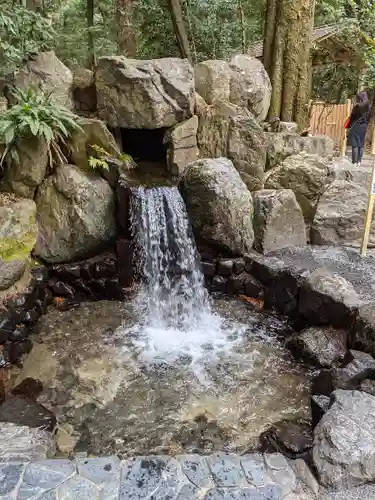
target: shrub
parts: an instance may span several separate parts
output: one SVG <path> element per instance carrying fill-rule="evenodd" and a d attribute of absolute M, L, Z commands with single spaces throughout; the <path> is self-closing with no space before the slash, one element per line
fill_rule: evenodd
<path fill-rule="evenodd" d="M 51 94 L 47 94 L 42 91 L 37 91 L 31 87 L 26 92 L 19 89 L 15 89 L 11 92 L 17 103 L 4 112 L 0 114 L 0 142 L 5 143 L 5 150 L 0 160 L 0 167 L 3 163 L 5 158 L 9 156 L 13 159 L 17 160 L 18 154 L 18 141 L 23 138 L 38 137 L 43 137 L 46 141 L 48 148 L 50 168 L 57 164 L 67 163 L 67 159 L 64 153 L 68 148 L 68 141 L 73 131 L 80 128 L 76 121 L 78 117 L 68 110 L 52 102 Z"/>
<path fill-rule="evenodd" d="M 37 13 L 27 8 L 15 5 L 13 1 L 13 6 L 2 8 L 0 14 L 0 73 L 5 75 L 21 67 L 30 56 L 44 50 L 49 50 L 53 45 L 56 36 L 48 20 Z"/>

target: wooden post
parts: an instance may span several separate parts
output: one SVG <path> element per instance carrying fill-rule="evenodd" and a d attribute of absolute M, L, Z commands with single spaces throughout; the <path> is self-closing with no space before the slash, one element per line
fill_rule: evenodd
<path fill-rule="evenodd" d="M 341 150 L 341 155 L 343 158 L 346 154 L 347 142 L 347 133 L 345 129 L 345 134 L 343 140 Z M 346 114 L 347 118 L 350 114 L 351 112 L 351 99 L 347 99 L 346 103 L 347 105 L 346 110 Z"/>
<path fill-rule="evenodd" d="M 371 177 L 368 196 L 368 201 L 366 213 L 365 220 L 364 232 L 361 247 L 361 257 L 366 256 L 369 237 L 371 229 L 372 219 L 374 206 L 375 190 L 375 146 L 374 135 L 373 133 L 372 151 L 371 151 L 373 162 Z"/>

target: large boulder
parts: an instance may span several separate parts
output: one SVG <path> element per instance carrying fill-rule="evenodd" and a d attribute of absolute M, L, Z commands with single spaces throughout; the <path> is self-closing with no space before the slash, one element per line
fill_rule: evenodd
<path fill-rule="evenodd" d="M 48 149 L 46 141 L 43 137 L 32 137 L 28 138 L 20 138 L 17 144 L 17 151 L 18 155 L 10 160 L 4 175 L 1 180 L 0 185 L 1 189 L 13 193 L 18 196 L 33 199 L 37 188 L 43 181 L 46 175 L 48 164 Z"/>
<path fill-rule="evenodd" d="M 301 153 L 314 154 L 326 159 L 332 159 L 334 150 L 334 143 L 332 139 L 326 136 L 301 137 L 300 135 L 288 132 L 281 133 L 266 133 L 267 149 L 267 169 L 273 168 L 281 163 L 290 156 Z"/>
<path fill-rule="evenodd" d="M 298 203 L 292 190 L 286 189 L 280 190 L 261 190 L 253 193 L 254 207 L 254 219 L 255 249 L 265 254 L 284 248 L 291 247 L 302 246 L 306 245 L 306 230 L 302 212 Z"/>
<path fill-rule="evenodd" d="M 257 59 L 253 57 L 245 55 L 236 55 L 228 62 L 220 60 L 212 60 L 204 61 L 196 65 L 194 69 L 196 91 L 200 94 L 208 104 L 212 104 L 217 101 L 223 101 L 234 104 L 247 109 L 260 121 L 265 120 L 269 108 L 271 96 L 271 83 L 268 75 L 262 63 Z"/>
<path fill-rule="evenodd" d="M 36 241 L 37 232 L 36 217 L 36 206 L 34 201 L 26 199 L 16 199 L 5 195 L 0 196 L 0 259 L 7 261 L 24 261 L 28 259 Z"/>
<path fill-rule="evenodd" d="M 116 234 L 114 193 L 107 182 L 93 173 L 83 171 L 73 165 L 62 165 L 56 169 L 55 173 L 44 182 L 38 191 L 36 199 L 39 229 L 35 252 L 37 256 L 49 263 L 55 263 L 71 261 L 88 257 L 108 246 L 114 238 Z"/>
<path fill-rule="evenodd" d="M 215 246 L 235 255 L 241 255 L 250 251 L 253 245 L 254 237 L 252 220 L 253 216 L 253 205 L 251 195 L 231 161 L 225 158 L 201 159 L 188 167 L 183 178 L 183 194 L 194 231 L 198 240 Z"/>
<path fill-rule="evenodd" d="M 315 467 L 322 485 L 337 489 L 341 489 L 374 481 L 375 477 L 375 397 L 363 392 L 338 390 L 333 393 L 333 403 L 331 407 L 323 417 L 315 429 L 313 457 Z"/>
<path fill-rule="evenodd" d="M 164 140 L 168 145 L 167 158 L 167 166 L 172 175 L 182 175 L 187 166 L 198 159 L 199 155 L 199 151 L 197 145 L 198 116 L 194 116 L 188 120 L 177 125 L 168 131 Z"/>
<path fill-rule="evenodd" d="M 318 202 L 323 193 L 332 179 L 330 175 L 329 163 L 324 159 L 316 155 L 310 155 L 303 153 L 291 156 L 278 166 L 268 171 L 265 177 L 265 188 L 270 189 L 291 189 L 294 193 L 298 202 L 301 206 L 306 224 L 310 225 L 313 220 Z"/>
<path fill-rule="evenodd" d="M 198 130 L 198 144 L 201 157 L 209 158 L 228 157 L 232 162 L 250 191 L 254 191 L 263 187 L 264 172 L 266 156 L 265 149 L 265 135 L 262 129 L 253 116 L 247 109 L 218 100 L 214 105 L 210 107 L 204 116 L 200 118 Z"/>
<path fill-rule="evenodd" d="M 267 116 L 270 104 L 272 89 L 270 79 L 262 63 L 257 58 L 246 55 L 236 55 L 230 61 L 231 74 L 230 87 L 230 102 L 249 109 L 259 121 L 264 121 Z"/>
<path fill-rule="evenodd" d="M 73 75 L 70 69 L 61 62 L 53 51 L 48 52 L 42 52 L 31 58 L 21 70 L 14 74 L 12 83 L 19 88 L 25 89 L 31 86 L 35 88 L 42 88 L 47 94 L 51 94 L 54 102 L 69 109 L 73 109 L 74 107 L 72 95 Z"/>
<path fill-rule="evenodd" d="M 368 190 L 365 185 L 361 185 L 357 184 L 352 181 L 336 180 L 329 185 L 329 186 L 319 200 L 313 222 L 311 233 L 311 240 L 313 244 L 320 245 L 334 245 L 338 246 L 343 245 L 357 247 L 360 245 L 363 234 L 368 195 Z M 369 241 L 369 246 L 375 246 L 375 219 L 371 227 L 371 231 Z"/>
<path fill-rule="evenodd" d="M 195 85 L 196 91 L 205 101 L 208 104 L 212 104 L 217 100 L 229 101 L 230 89 L 231 71 L 229 65 L 226 61 L 218 60 L 208 60 L 197 64 L 194 68 Z"/>
<path fill-rule="evenodd" d="M 96 70 L 96 84 L 99 116 L 112 127 L 135 128 L 159 128 L 172 126 L 193 116 L 195 100 L 194 79 L 193 70 L 188 61 L 175 58 L 156 59 L 147 61 L 129 59 L 114 56 L 100 58 Z"/>

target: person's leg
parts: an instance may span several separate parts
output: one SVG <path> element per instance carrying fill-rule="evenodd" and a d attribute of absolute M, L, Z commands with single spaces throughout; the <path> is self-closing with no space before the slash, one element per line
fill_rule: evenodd
<path fill-rule="evenodd" d="M 364 152 L 364 148 L 362 147 L 359 148 L 358 157 L 358 163 L 360 164 L 362 161 Z"/>
<path fill-rule="evenodd" d="M 358 162 L 359 150 L 360 149 L 355 146 L 352 146 L 352 162 L 353 164 L 357 164 Z"/>

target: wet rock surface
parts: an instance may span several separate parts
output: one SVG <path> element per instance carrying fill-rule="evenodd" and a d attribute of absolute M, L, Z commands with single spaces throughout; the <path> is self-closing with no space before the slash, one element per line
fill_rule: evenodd
<path fill-rule="evenodd" d="M 322 486 L 338 489 L 351 487 L 374 481 L 375 477 L 375 441 L 374 437 L 375 423 L 375 397 L 363 392 L 338 390 L 333 393 L 334 402 L 315 429 L 314 434 L 314 441 L 313 460 Z"/>
<path fill-rule="evenodd" d="M 302 468 L 292 468 L 282 455 L 277 454 L 236 456 L 219 453 L 204 457 L 193 455 L 185 455 L 173 457 L 163 456 L 147 456 L 121 461 L 117 457 L 95 458 L 78 458 L 74 461 L 63 460 L 45 461 L 28 464 L 5 464 L 0 466 L 4 479 L 0 487 L 0 494 L 4 494 L 6 498 L 34 498 L 67 500 L 80 498 L 94 500 L 144 500 L 149 497 L 155 500 L 238 500 L 312 500 L 316 498 L 313 490 L 304 484 L 305 476 Z"/>
<path fill-rule="evenodd" d="M 344 330 L 339 330 L 328 327 L 310 327 L 293 336 L 287 344 L 294 350 L 297 356 L 301 356 L 311 361 L 319 366 L 328 367 L 336 363 L 341 361 L 345 358 L 347 351 L 347 332 Z"/>
<path fill-rule="evenodd" d="M 41 318 L 33 347 L 16 382 L 31 378 L 42 381 L 43 390 L 37 397 L 37 401 L 55 414 L 60 425 L 68 423 L 79 437 L 75 450 L 98 454 L 118 453 L 123 456 L 151 453 L 192 452 L 208 453 L 215 450 L 242 451 L 257 448 L 260 434 L 273 424 L 283 420 L 309 417 L 308 378 L 295 364 L 276 338 L 289 327 L 286 323 L 271 316 L 256 313 L 242 301 L 218 300 L 216 306 L 228 325 L 228 345 L 212 354 L 208 345 L 202 363 L 191 365 L 187 352 L 173 364 L 162 359 L 146 360 L 132 336 L 123 337 L 117 329 L 122 323 L 132 324 L 134 312 L 126 304 L 117 302 L 100 302 L 83 304 L 77 309 L 65 312 L 54 310 Z M 235 320 L 247 324 L 245 331 L 231 331 L 229 327 Z"/>

